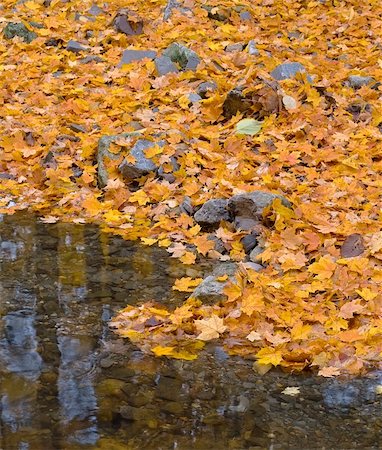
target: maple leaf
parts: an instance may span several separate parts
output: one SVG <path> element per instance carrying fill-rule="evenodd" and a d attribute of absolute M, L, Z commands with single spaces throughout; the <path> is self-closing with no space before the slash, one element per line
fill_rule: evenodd
<path fill-rule="evenodd" d="M 183 278 L 175 280 L 175 284 L 171 289 L 183 292 L 192 292 L 203 280 L 204 279 L 200 278 L 193 279 L 189 277 L 183 277 Z"/>
<path fill-rule="evenodd" d="M 329 366 L 321 368 L 318 373 L 319 376 L 328 377 L 328 378 L 340 375 L 340 369 L 336 367 L 332 366 Z"/>
<path fill-rule="evenodd" d="M 270 347 L 265 347 L 260 350 L 260 351 L 256 353 L 257 362 L 262 365 L 265 365 L 270 364 L 274 366 L 276 366 L 280 364 L 283 359 L 283 355 L 281 350 L 275 350 L 274 348 Z"/>
<path fill-rule="evenodd" d="M 292 396 L 296 396 L 300 394 L 300 387 L 286 387 L 281 393 L 285 395 Z"/>
<path fill-rule="evenodd" d="M 314 274 L 315 274 L 317 279 L 322 280 L 331 278 L 333 274 L 336 267 L 336 264 L 329 255 L 328 255 L 321 257 L 318 261 L 312 264 L 308 267 L 308 271 Z"/>
<path fill-rule="evenodd" d="M 348 302 L 343 305 L 340 309 L 339 315 L 344 319 L 348 319 L 353 318 L 354 314 L 362 312 L 364 310 L 364 306 L 362 306 L 357 300 L 353 300 L 355 301 Z"/>
<path fill-rule="evenodd" d="M 208 341 L 214 339 L 219 338 L 220 334 L 224 333 L 228 327 L 224 325 L 224 320 L 216 315 L 212 315 L 212 317 L 205 319 L 197 320 L 194 322 L 197 330 L 200 334 L 197 337 L 197 339 Z"/>

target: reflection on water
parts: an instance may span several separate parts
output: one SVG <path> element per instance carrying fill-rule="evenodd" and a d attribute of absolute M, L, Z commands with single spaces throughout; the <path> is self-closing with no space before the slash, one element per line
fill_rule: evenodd
<path fill-rule="evenodd" d="M 376 373 L 367 379 L 343 380 L 324 380 L 305 375 L 293 376 L 274 371 L 262 377 L 254 373 L 249 362 L 229 357 L 221 348 L 212 346 L 195 362 L 158 359 L 143 354 L 129 342 L 118 339 L 108 329 L 107 322 L 117 309 L 131 303 L 152 299 L 171 304 L 182 298 L 170 290 L 176 278 L 183 276 L 204 276 L 204 267 L 186 269 L 160 249 L 140 247 L 102 233 L 95 227 L 65 224 L 45 225 L 27 216 L 1 217 L 0 226 L 0 450 L 81 449 L 121 450 L 125 449 L 168 450 L 211 449 L 324 449 L 381 448 L 382 421 L 380 417 L 382 376 Z M 294 397 L 282 393 L 287 386 L 300 387 L 300 394 Z"/>

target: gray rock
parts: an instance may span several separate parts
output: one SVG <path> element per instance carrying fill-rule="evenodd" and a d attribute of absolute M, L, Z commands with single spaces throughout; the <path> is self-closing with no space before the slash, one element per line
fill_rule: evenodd
<path fill-rule="evenodd" d="M 188 215 L 193 215 L 194 211 L 191 201 L 190 197 L 186 196 L 185 196 L 183 201 L 180 205 L 179 208 L 181 213 L 184 213 Z"/>
<path fill-rule="evenodd" d="M 170 57 L 171 61 L 178 64 L 182 70 L 195 70 L 200 61 L 200 59 L 196 53 L 192 50 L 181 44 L 177 43 L 173 43 L 163 52 L 163 56 Z"/>
<path fill-rule="evenodd" d="M 256 42 L 254 40 L 250 40 L 247 45 L 246 49 L 250 55 L 256 56 L 259 55 L 259 51 L 256 46 Z"/>
<path fill-rule="evenodd" d="M 234 217 L 242 217 L 257 220 L 261 220 L 263 211 L 267 206 L 271 205 L 276 198 L 280 199 L 283 205 L 290 208 L 291 206 L 290 202 L 284 197 L 280 195 L 261 191 L 256 191 L 250 193 L 237 195 L 231 198 L 228 203 L 228 209 Z"/>
<path fill-rule="evenodd" d="M 152 50 L 134 50 L 128 49 L 123 51 L 122 57 L 118 67 L 120 67 L 124 65 L 124 64 L 128 64 L 134 61 L 138 61 L 142 60 L 146 58 L 152 59 L 152 60 L 156 58 L 157 52 Z"/>
<path fill-rule="evenodd" d="M 261 255 L 264 251 L 264 248 L 260 245 L 258 245 L 253 248 L 249 255 L 250 262 L 251 261 L 254 263 L 260 263 L 261 261 Z"/>
<path fill-rule="evenodd" d="M 165 56 L 162 56 L 155 58 L 154 62 L 155 62 L 156 71 L 158 76 L 163 76 L 169 73 L 178 73 L 179 71 L 175 64 L 172 61 L 169 57 Z"/>
<path fill-rule="evenodd" d="M 230 217 L 227 208 L 228 201 L 225 199 L 213 199 L 207 201 L 194 215 L 195 221 L 202 226 L 210 227 L 219 226 L 220 222 L 224 220 L 228 221 Z"/>
<path fill-rule="evenodd" d="M 244 113 L 248 111 L 251 106 L 251 102 L 244 97 L 243 92 L 243 88 L 237 87 L 229 91 L 223 104 L 223 113 L 224 117 L 228 119 L 234 116 L 238 113 Z"/>
<path fill-rule="evenodd" d="M 195 93 L 192 93 L 188 94 L 188 99 L 193 103 L 197 103 L 201 101 L 202 99 L 202 98 L 199 94 Z"/>
<path fill-rule="evenodd" d="M 225 47 L 225 52 L 231 53 L 236 52 L 240 52 L 242 51 L 244 47 L 243 43 L 232 43 L 234 44 L 230 44 Z"/>
<path fill-rule="evenodd" d="M 257 240 L 258 234 L 256 233 L 252 233 L 245 236 L 241 239 L 241 243 L 242 243 L 245 253 L 248 254 L 255 248 L 257 244 Z"/>
<path fill-rule="evenodd" d="M 226 297 L 223 291 L 225 287 L 230 281 L 235 283 L 236 279 L 235 274 L 237 270 L 237 265 L 234 263 L 224 263 L 217 266 L 214 270 L 211 275 L 207 276 L 192 293 L 191 297 L 195 298 L 207 304 L 212 304 L 224 300 Z M 217 278 L 228 274 L 228 279 L 224 281 L 218 281 Z"/>
<path fill-rule="evenodd" d="M 101 9 L 101 8 L 94 4 L 95 5 L 92 5 L 88 12 L 90 14 L 94 16 L 98 16 L 105 12 Z"/>
<path fill-rule="evenodd" d="M 258 272 L 264 269 L 264 266 L 260 265 L 262 264 L 251 262 L 247 262 L 243 264 L 245 268 L 253 270 L 257 272 Z"/>
<path fill-rule="evenodd" d="M 375 81 L 373 77 L 369 76 L 350 75 L 347 80 L 349 86 L 353 88 L 354 89 L 358 89 L 362 87 L 372 83 Z"/>
<path fill-rule="evenodd" d="M 210 234 L 207 238 L 208 240 L 213 241 L 214 241 L 215 245 L 214 250 L 222 254 L 224 254 L 227 252 L 223 242 L 222 240 L 213 234 Z"/>
<path fill-rule="evenodd" d="M 260 224 L 259 220 L 251 217 L 237 216 L 234 219 L 234 225 L 236 230 L 239 231 L 249 231 L 254 229 Z"/>
<path fill-rule="evenodd" d="M 80 61 L 81 64 L 87 64 L 93 62 L 104 62 L 104 60 L 100 57 L 96 55 L 89 55 L 84 58 L 83 57 Z"/>
<path fill-rule="evenodd" d="M 85 133 L 87 131 L 85 127 L 84 126 L 79 124 L 71 123 L 70 125 L 69 123 L 69 128 L 73 131 L 79 133 Z"/>
<path fill-rule="evenodd" d="M 243 21 L 248 21 L 252 19 L 252 16 L 250 12 L 248 11 L 243 11 L 241 12 L 240 13 L 240 19 Z"/>
<path fill-rule="evenodd" d="M 105 163 L 105 158 L 115 160 L 119 158 L 119 154 L 115 154 L 109 151 L 110 145 L 115 141 L 121 138 L 124 138 L 136 136 L 140 136 L 140 133 L 136 132 L 131 132 L 129 133 L 124 133 L 116 135 L 103 136 L 99 139 L 96 157 L 98 169 L 98 183 L 100 188 L 105 187 L 108 181 L 109 175 Z"/>
<path fill-rule="evenodd" d="M 270 74 L 275 80 L 279 81 L 294 78 L 297 73 L 305 73 L 306 71 L 305 67 L 300 63 L 296 62 L 286 62 L 288 63 L 283 63 L 276 67 Z"/>
<path fill-rule="evenodd" d="M 162 164 L 158 169 L 158 176 L 166 180 L 171 183 L 173 183 L 176 179 L 175 177 L 172 172 L 175 172 L 179 170 L 180 167 L 177 161 L 176 157 L 172 156 L 170 157 L 171 165 L 171 172 L 166 172 Z"/>
<path fill-rule="evenodd" d="M 117 14 L 114 19 L 113 24 L 115 28 L 118 32 L 123 33 L 129 36 L 142 34 L 143 30 L 143 22 L 137 14 L 133 12 L 131 12 L 126 9 L 121 9 Z"/>
<path fill-rule="evenodd" d="M 6 26 L 3 33 L 5 38 L 8 39 L 12 39 L 16 36 L 21 37 L 26 43 L 30 43 L 31 42 L 36 38 L 37 38 L 37 34 L 34 32 L 30 30 L 22 23 L 17 23 L 11 22 L 6 25 Z"/>
<path fill-rule="evenodd" d="M 211 81 L 205 81 L 207 82 L 203 82 L 198 86 L 197 90 L 197 94 L 203 99 L 207 98 L 209 95 L 207 94 L 215 92 L 217 90 L 217 86 L 215 82 Z"/>
<path fill-rule="evenodd" d="M 66 47 L 66 50 L 76 53 L 78 53 L 82 51 L 86 51 L 88 49 L 78 42 L 73 40 L 69 40 Z"/>
<path fill-rule="evenodd" d="M 142 139 L 137 141 L 130 151 L 129 154 L 135 158 L 135 163 L 130 163 L 125 158 L 119 166 L 119 170 L 125 179 L 130 180 L 136 179 L 148 174 L 152 172 L 156 172 L 158 168 L 154 162 L 150 159 L 145 156 L 144 151 L 145 150 L 152 147 L 156 145 L 162 146 L 164 145 L 164 141 L 156 143 L 148 140 Z"/>

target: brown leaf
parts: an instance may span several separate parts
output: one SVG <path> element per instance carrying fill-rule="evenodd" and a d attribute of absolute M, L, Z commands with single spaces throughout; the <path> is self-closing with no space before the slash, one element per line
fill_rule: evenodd
<path fill-rule="evenodd" d="M 340 250 L 341 256 L 343 258 L 348 258 L 357 256 L 361 255 L 364 251 L 365 250 L 363 238 L 360 234 L 356 233 L 348 236 L 345 240 Z"/>

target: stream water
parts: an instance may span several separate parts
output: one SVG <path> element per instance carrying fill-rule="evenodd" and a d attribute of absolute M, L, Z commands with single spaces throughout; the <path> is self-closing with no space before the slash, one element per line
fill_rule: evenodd
<path fill-rule="evenodd" d="M 128 341 L 117 338 L 106 324 L 115 311 L 127 304 L 153 299 L 170 305 L 179 303 L 184 298 L 170 290 L 176 278 L 183 276 L 203 276 L 209 268 L 204 264 L 187 269 L 160 249 L 140 246 L 101 232 L 97 227 L 71 224 L 44 224 L 27 215 L 0 216 L 0 450 L 61 449 L 148 450 L 305 449 L 382 449 L 381 388 L 382 374 L 377 372 L 367 377 L 349 380 L 317 378 L 308 374 L 296 375 L 273 371 L 261 376 L 254 372 L 250 362 L 230 357 L 218 346 L 211 346 L 194 362 L 160 359 L 145 355 Z M 287 387 L 298 388 L 296 396 L 285 393 Z"/>

